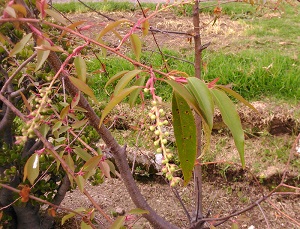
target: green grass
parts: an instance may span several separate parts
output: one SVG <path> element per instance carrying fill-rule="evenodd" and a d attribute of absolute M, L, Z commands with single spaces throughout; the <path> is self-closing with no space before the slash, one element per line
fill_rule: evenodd
<path fill-rule="evenodd" d="M 288 56 L 283 55 L 275 50 L 271 50 L 263 52 L 253 49 L 249 49 L 233 54 L 227 54 L 223 52 L 209 52 L 205 54 L 204 61 L 208 61 L 208 71 L 203 74 L 205 80 L 210 81 L 218 77 L 220 78 L 219 84 L 228 84 L 233 83 L 234 85 L 233 89 L 246 98 L 251 100 L 263 97 L 272 97 L 290 100 L 296 99 L 300 97 L 300 76 L 300 64 L 298 59 L 294 59 Z"/>
<path fill-rule="evenodd" d="M 203 61 L 207 62 L 207 71 L 202 72 L 204 79 L 208 82 L 216 78 L 220 78 L 218 83 L 223 84 L 233 84 L 233 89 L 249 100 L 255 100 L 267 97 L 292 101 L 300 98 L 300 63 L 299 59 L 294 59 L 275 50 L 264 50 L 248 49 L 237 53 L 213 52 L 205 52 Z M 90 82 L 98 97 L 102 98 L 104 93 L 103 88 L 108 79 L 118 72 L 125 70 L 133 70 L 133 65 L 126 61 L 115 57 L 110 57 L 103 60 L 108 74 L 94 75 Z M 167 62 L 169 69 L 174 69 L 185 72 L 189 75 L 193 77 L 194 70 L 192 65 L 167 56 Z M 162 63 L 162 59 L 160 55 L 156 53 L 144 52 L 140 62 L 150 64 L 155 68 L 161 67 Z M 162 83 L 158 82 L 156 92 L 165 100 L 169 100 L 172 89 Z M 88 65 L 91 72 L 100 68 L 100 64 L 98 60 L 94 59 Z M 180 57 L 179 53 L 168 50 L 164 50 L 164 54 Z M 113 85 L 107 88 L 109 92 L 113 92 Z M 193 57 L 189 56 L 185 58 L 193 62 Z"/>
<path fill-rule="evenodd" d="M 125 11 L 133 11 L 139 8 L 138 5 L 134 5 L 133 3 L 127 2 L 118 2 L 109 1 L 105 2 L 94 2 L 84 3 L 93 9 L 97 11 L 106 12 Z M 58 10 L 63 13 L 76 13 L 74 12 L 80 13 L 87 12 L 91 12 L 91 10 L 79 2 L 68 2 L 70 3 L 54 4 L 52 5 Z M 146 8 L 155 9 L 155 4 L 146 3 L 142 3 L 141 5 Z"/>

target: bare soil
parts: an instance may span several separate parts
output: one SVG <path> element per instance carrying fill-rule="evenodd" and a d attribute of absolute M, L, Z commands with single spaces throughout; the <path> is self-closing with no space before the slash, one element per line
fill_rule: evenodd
<path fill-rule="evenodd" d="M 219 161 L 219 163 L 204 166 L 203 202 L 204 213 L 211 217 L 221 217 L 244 208 L 258 199 L 280 183 L 281 174 L 286 170 L 285 163 L 295 138 L 294 133 L 298 132 L 299 115 L 295 115 L 299 107 L 287 105 L 279 105 L 269 101 L 254 103 L 259 111 L 259 114 L 242 109 L 240 113 L 248 136 L 246 143 L 246 155 L 247 169 L 244 171 L 232 163 L 239 163 L 238 155 L 234 147 L 233 141 L 217 115 L 215 119 L 220 125 L 215 127 L 215 134 L 212 140 L 212 154 L 205 157 L 205 161 Z M 259 204 L 251 210 L 236 217 L 223 224 L 220 228 L 230 228 L 233 221 L 237 222 L 240 228 L 249 228 L 252 224 L 256 229 L 272 228 L 276 229 L 283 228 L 300 228 L 300 211 L 299 190 L 280 190 L 283 191 L 291 191 L 299 195 L 290 195 L 274 196 L 266 202 Z M 154 174 L 149 174 L 145 177 L 138 176 L 138 185 L 149 204 L 163 216 L 181 228 L 188 228 L 188 220 L 178 200 L 167 183 L 161 177 Z M 115 178 L 105 180 L 103 184 L 95 187 L 87 184 L 87 188 L 91 195 L 104 211 L 112 217 L 121 208 L 127 212 L 135 207 L 130 198 L 122 181 Z M 244 32 L 246 25 L 241 22 L 233 21 L 226 17 L 222 17 L 214 27 L 207 27 L 203 37 L 203 43 L 210 41 L 209 49 L 218 49 L 230 46 L 244 38 Z M 191 18 L 185 17 L 176 17 L 167 12 L 150 20 L 150 25 L 158 29 L 165 30 L 187 32 L 192 28 Z M 156 33 L 155 36 L 160 46 L 181 51 L 183 54 L 193 50 L 193 45 L 189 43 L 186 36 L 163 33 Z M 94 37 L 108 21 L 95 13 L 67 15 L 73 21 L 85 20 L 96 25 L 93 30 L 86 32 L 88 36 Z M 79 190 L 75 190 L 66 197 L 62 205 L 69 208 L 86 207 L 93 207 Z M 193 181 L 186 187 L 181 186 L 176 189 L 189 212 L 193 211 L 194 199 Z M 299 176 L 300 158 L 295 154 L 292 159 L 287 184 L 299 186 Z M 130 112 L 123 120 L 129 128 L 115 130 L 124 137 L 124 141 L 130 138 L 132 120 L 136 112 L 127 108 L 120 108 Z M 135 21 L 143 15 L 141 13 L 133 12 L 128 14 L 120 13 L 111 13 L 108 15 L 116 19 L 125 18 Z M 143 48 L 155 50 L 156 46 L 151 36 L 147 36 L 143 42 Z M 57 228 L 80 228 L 80 221 L 71 219 L 62 227 L 57 225 Z M 141 219 L 131 228 L 152 228 L 146 220 Z M 102 216 L 97 212 L 96 219 L 99 228 L 109 228 Z M 111 45 L 119 45 L 117 40 L 112 34 L 106 38 Z M 202 23 L 208 23 L 212 18 L 208 15 L 203 15 Z M 128 28 L 124 27 L 118 32 L 124 36 Z M 148 140 L 141 137 L 140 141 Z M 60 212 L 61 216 L 66 213 Z M 146 149 L 140 148 L 142 152 Z M 111 115 L 119 115 L 115 113 Z"/>

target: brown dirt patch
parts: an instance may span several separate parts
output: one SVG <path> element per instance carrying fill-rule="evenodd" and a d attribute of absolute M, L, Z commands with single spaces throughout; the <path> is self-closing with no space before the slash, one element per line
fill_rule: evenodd
<path fill-rule="evenodd" d="M 201 27 L 205 27 L 201 30 L 203 34 L 202 39 L 203 43 L 211 42 L 210 49 L 216 50 L 223 47 L 229 46 L 235 41 L 243 36 L 243 32 L 249 26 L 241 22 L 233 21 L 227 16 L 223 16 L 216 22 L 214 26 L 208 25 L 207 24 L 212 21 L 213 17 L 207 14 L 203 14 L 201 17 Z M 154 28 L 164 31 L 182 32 L 185 33 L 189 31 L 193 28 L 192 23 L 192 18 L 184 16 L 174 16 L 174 12 L 167 12 L 160 14 L 155 17 L 150 19 L 149 24 Z M 161 48 L 171 49 L 178 51 L 193 51 L 193 45 L 188 40 L 188 36 L 163 32 L 163 33 L 156 32 L 155 35 L 157 42 Z M 95 26 L 90 30 L 83 32 L 88 36 L 92 38 L 96 37 L 98 33 L 102 30 L 109 21 L 95 13 L 83 13 L 79 14 L 71 14 L 66 16 L 74 22 L 84 20 L 88 24 L 94 24 Z M 111 13 L 107 13 L 108 16 L 115 19 L 121 19 L 125 18 L 135 23 L 140 18 L 142 18 L 142 13 L 137 11 L 129 13 L 119 12 Z M 156 45 L 150 32 L 149 35 L 142 39 L 144 49 L 150 49 L 155 50 Z M 105 38 L 105 42 L 113 46 L 117 46 L 120 42 L 114 34 L 110 33 Z M 128 26 L 118 27 L 117 30 L 122 37 L 131 29 Z M 141 36 L 141 32 L 136 32 Z M 127 52 L 126 47 L 123 51 Z"/>

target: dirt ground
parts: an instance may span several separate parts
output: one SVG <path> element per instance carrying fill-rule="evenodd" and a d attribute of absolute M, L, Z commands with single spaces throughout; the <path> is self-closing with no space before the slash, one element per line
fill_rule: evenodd
<path fill-rule="evenodd" d="M 272 135 L 262 135 L 263 130 L 257 131 L 261 137 L 249 137 L 246 143 L 246 160 L 250 172 L 243 172 L 224 165 L 211 165 L 204 167 L 204 175 L 203 198 L 204 213 L 211 217 L 221 217 L 243 208 L 254 202 L 280 182 L 280 177 L 285 167 L 283 163 L 279 169 L 276 160 L 264 164 L 263 168 L 256 169 L 254 164 L 262 159 L 258 150 L 265 145 L 269 147 L 267 143 Z M 284 228 L 300 228 L 300 212 L 299 189 L 296 195 L 273 196 L 266 202 L 257 205 L 257 207 L 230 220 L 219 228 L 230 228 L 233 221 L 237 222 L 240 228 L 248 228 L 252 226 L 257 229 L 271 228 L 275 229 Z M 167 183 L 161 178 L 157 176 L 152 176 L 137 183 L 139 187 L 150 205 L 162 215 L 180 228 L 188 228 L 188 220 L 177 199 Z M 87 188 L 91 195 L 104 211 L 113 218 L 114 213 L 120 208 L 127 212 L 135 207 L 130 198 L 121 179 L 107 179 L 104 183 L 95 187 L 88 184 Z M 212 42 L 208 48 L 216 50 L 221 48 L 233 46 L 239 39 L 243 39 L 246 25 L 241 22 L 231 20 L 227 17 L 222 17 L 214 27 L 206 27 L 203 32 L 203 43 Z M 175 17 L 172 13 L 167 13 L 150 20 L 150 25 L 161 30 L 188 32 L 192 27 L 191 17 Z M 232 157 L 233 153 L 236 153 L 231 139 L 219 129 L 219 135 L 213 137 L 212 151 L 216 152 L 213 158 L 208 158 L 215 161 L 222 160 L 238 162 L 237 156 Z M 164 33 L 155 33 L 156 38 L 161 47 L 174 49 L 182 52 L 183 58 L 185 53 L 193 50 L 193 45 L 188 42 L 187 36 Z M 92 31 L 85 32 L 88 36 L 93 37 L 102 29 L 107 21 L 95 13 L 67 15 L 73 22 L 83 20 L 90 24 L 96 24 Z M 76 189 L 66 197 L 62 205 L 69 208 L 86 207 L 93 207 L 86 197 Z M 177 190 L 187 209 L 192 213 L 194 204 L 193 193 L 193 182 L 186 187 L 178 187 Z M 132 12 L 127 14 L 121 13 L 113 13 L 107 14 L 115 19 L 126 18 L 135 21 L 143 15 L 140 13 Z M 281 144 L 288 144 L 291 148 L 291 141 L 296 137 L 289 135 L 292 133 L 278 133 L 276 137 L 283 139 Z M 80 228 L 80 221 L 72 219 L 66 222 L 64 226 L 57 226 L 57 228 Z M 292 168 L 290 184 L 299 186 L 299 170 Z M 155 50 L 155 45 L 151 36 L 147 36 L 143 41 L 143 48 Z M 152 228 L 146 220 L 141 219 L 131 228 Z M 97 212 L 96 219 L 99 228 L 109 228 L 102 217 Z M 118 41 L 110 34 L 107 38 L 110 45 L 118 45 Z M 202 19 L 203 25 L 213 19 L 208 15 L 203 15 Z M 125 35 L 127 28 L 123 27 L 118 33 Z M 272 108 L 264 108 L 266 113 L 272 113 Z M 251 176 L 252 171 L 257 179 L 264 178 L 258 182 Z M 274 143 L 272 150 L 276 150 L 280 146 Z M 216 148 L 222 147 L 221 154 Z M 265 183 L 267 177 L 271 178 Z M 300 160 L 297 156 L 294 160 Z M 289 153 L 288 149 L 285 154 Z M 122 51 L 126 52 L 126 48 Z"/>

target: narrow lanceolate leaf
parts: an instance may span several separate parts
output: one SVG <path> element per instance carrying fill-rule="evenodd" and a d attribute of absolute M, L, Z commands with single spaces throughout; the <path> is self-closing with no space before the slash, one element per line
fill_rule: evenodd
<path fill-rule="evenodd" d="M 26 35 L 21 39 L 22 40 L 18 42 L 10 52 L 9 55 L 10 57 L 18 53 L 23 50 L 23 49 L 29 40 L 32 36 L 32 33 L 30 33 Z"/>
<path fill-rule="evenodd" d="M 239 153 L 241 161 L 243 167 L 245 167 L 244 150 L 244 133 L 242 127 L 241 121 L 235 106 L 234 104 L 226 94 L 226 93 L 220 90 L 214 89 L 212 89 L 211 92 L 213 96 L 214 100 L 220 111 L 224 122 L 227 125 L 231 132 L 233 136 L 235 144 Z"/>
<path fill-rule="evenodd" d="M 119 103 L 128 95 L 133 91 L 138 88 L 140 87 L 138 86 L 133 86 L 129 88 L 127 88 L 121 91 L 118 95 L 114 96 L 110 102 L 107 105 L 104 109 L 102 113 L 100 121 L 99 126 L 101 126 L 104 119 L 113 108 Z"/>
<path fill-rule="evenodd" d="M 35 70 L 36 71 L 38 71 L 47 59 L 50 53 L 50 50 L 45 50 L 37 49 L 37 64 Z M 50 44 L 47 40 L 43 40 L 37 45 L 41 45 L 50 46 Z"/>
<path fill-rule="evenodd" d="M 133 70 L 129 72 L 124 75 L 119 81 L 115 87 L 114 94 L 115 97 L 121 90 L 125 88 L 130 81 L 131 80 L 137 75 L 143 71 L 141 70 Z"/>
<path fill-rule="evenodd" d="M 82 119 L 84 120 L 77 121 L 75 122 L 71 125 L 72 129 L 76 129 L 81 127 L 85 125 L 88 121 L 88 119 Z"/>
<path fill-rule="evenodd" d="M 205 140 L 201 155 L 197 158 L 201 158 L 204 154 L 208 153 L 210 149 L 211 137 L 212 129 L 210 129 L 210 128 L 204 120 L 202 120 L 202 125 L 204 134 L 204 138 Z"/>
<path fill-rule="evenodd" d="M 94 100 L 94 102 L 97 102 L 97 100 L 91 88 L 85 83 L 79 79 L 71 76 L 69 76 L 69 78 L 72 83 L 73 84 L 81 91 L 86 94 Z"/>
<path fill-rule="evenodd" d="M 188 103 L 176 92 L 173 93 L 172 104 L 173 124 L 177 147 L 178 151 L 179 159 L 184 178 L 184 184 L 187 185 L 192 176 L 192 172 L 195 164 L 197 147 L 196 134 L 196 127 L 193 114 Z"/>
<path fill-rule="evenodd" d="M 83 149 L 79 147 L 76 147 L 76 145 L 73 149 L 74 152 L 81 158 L 85 161 L 89 161 L 92 157 L 88 152 Z"/>
<path fill-rule="evenodd" d="M 99 34 L 97 38 L 97 40 L 101 39 L 106 33 L 112 30 L 116 27 L 122 23 L 129 22 L 129 20 L 125 19 L 120 19 L 120 20 L 113 22 L 107 25 Z"/>
<path fill-rule="evenodd" d="M 36 178 L 38 177 L 39 173 L 39 155 L 36 153 L 34 153 L 27 161 L 24 167 L 24 172 L 23 183 L 26 179 L 27 178 L 31 184 L 32 185 L 33 185 Z"/>
<path fill-rule="evenodd" d="M 99 156 L 95 156 L 89 159 L 83 166 L 83 171 L 88 172 L 96 168 L 101 160 L 102 159 L 102 155 L 97 155 Z"/>
<path fill-rule="evenodd" d="M 139 35 L 133 34 L 131 36 L 130 34 L 130 39 L 132 48 L 134 52 L 136 59 L 137 60 L 139 61 L 140 59 L 141 50 L 142 44 L 140 38 L 137 36 Z"/>
<path fill-rule="evenodd" d="M 148 34 L 150 26 L 149 23 L 149 21 L 147 20 L 143 22 L 142 25 L 142 30 L 143 36 L 146 36 Z"/>
<path fill-rule="evenodd" d="M 63 25 L 67 25 L 67 21 L 66 20 L 62 15 L 57 12 L 54 11 L 50 9 L 45 9 L 45 12 L 50 16 L 55 19 L 55 21 L 62 23 Z"/>
<path fill-rule="evenodd" d="M 74 162 L 72 158 L 70 153 L 68 153 L 68 154 L 63 157 L 63 158 L 68 166 L 73 172 L 75 168 Z M 73 186 L 73 177 L 72 175 L 68 173 L 68 177 L 70 181 L 71 185 L 72 188 Z"/>
<path fill-rule="evenodd" d="M 118 79 L 119 79 L 125 75 L 125 74 L 129 72 L 128 70 L 124 70 L 124 71 L 119 72 L 112 77 L 108 80 L 105 86 L 105 88 L 112 83 Z"/>
<path fill-rule="evenodd" d="M 192 93 L 196 100 L 201 110 L 201 115 L 211 130 L 213 126 L 214 105 L 212 97 L 210 92 L 205 83 L 201 80 L 195 77 L 191 77 L 187 79 L 188 83 L 186 86 L 188 90 Z"/>
<path fill-rule="evenodd" d="M 75 181 L 80 191 L 83 192 L 84 190 L 85 180 L 86 182 L 85 178 L 82 177 L 84 176 L 79 175 L 75 178 Z"/>
<path fill-rule="evenodd" d="M 200 109 L 195 98 L 192 95 L 187 89 L 187 88 L 180 84 L 172 80 L 165 80 L 165 82 L 172 86 L 173 90 L 186 100 L 189 103 L 190 107 L 191 105 L 195 111 L 200 115 Z"/>
<path fill-rule="evenodd" d="M 129 99 L 129 103 L 130 107 L 133 107 L 139 94 L 142 89 L 142 87 L 141 87 L 137 89 L 131 93 Z M 145 76 L 141 76 L 139 79 L 138 78 L 134 84 L 134 86 L 140 86 L 144 85 L 145 81 Z"/>
<path fill-rule="evenodd" d="M 124 224 L 125 220 L 125 216 L 121 216 L 117 217 L 117 218 L 110 227 L 110 229 L 120 229 Z"/>
<path fill-rule="evenodd" d="M 87 21 L 79 21 L 72 23 L 72 24 L 67 26 L 67 28 L 74 30 L 75 30 L 76 27 L 86 22 Z M 62 33 L 60 37 L 60 39 L 67 33 L 64 29 L 64 31 L 62 31 Z"/>
<path fill-rule="evenodd" d="M 237 93 L 231 89 L 223 85 L 216 85 L 216 87 L 221 89 L 229 94 L 240 101 L 241 102 L 243 103 L 250 108 L 255 111 L 258 112 L 256 108 L 246 100 L 239 94 Z"/>
<path fill-rule="evenodd" d="M 129 214 L 133 214 L 137 215 L 142 214 L 149 214 L 149 211 L 143 209 L 137 208 L 135 209 L 133 209 L 128 212 Z"/>
<path fill-rule="evenodd" d="M 84 60 L 81 56 L 76 56 L 74 60 L 75 67 L 77 75 L 77 78 L 84 82 L 85 84 L 86 82 L 86 64 Z"/>

